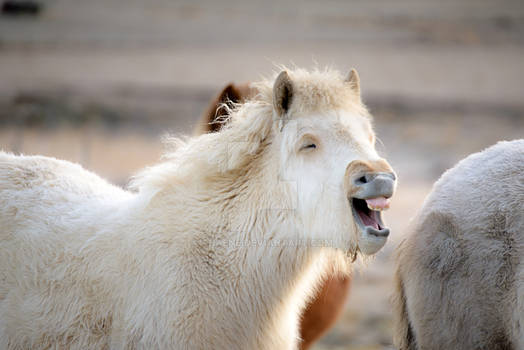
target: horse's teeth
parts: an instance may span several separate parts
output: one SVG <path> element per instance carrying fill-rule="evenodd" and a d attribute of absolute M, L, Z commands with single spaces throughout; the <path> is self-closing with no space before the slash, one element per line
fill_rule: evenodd
<path fill-rule="evenodd" d="M 366 199 L 367 206 L 370 210 L 377 211 L 383 211 L 388 209 L 389 207 L 389 200 L 384 197 L 376 197 L 378 198 Z"/>
<path fill-rule="evenodd" d="M 382 211 L 382 208 L 378 207 L 373 207 L 375 206 L 368 205 L 368 207 L 370 210 L 377 211 Z"/>
<path fill-rule="evenodd" d="M 385 208 L 377 207 L 372 206 L 368 204 L 368 209 L 375 211 L 381 211 L 385 210 Z"/>

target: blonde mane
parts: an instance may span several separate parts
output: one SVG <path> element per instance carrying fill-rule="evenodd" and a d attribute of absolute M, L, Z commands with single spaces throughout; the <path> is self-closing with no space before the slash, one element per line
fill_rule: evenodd
<path fill-rule="evenodd" d="M 236 104 L 228 111 L 229 117 L 226 125 L 218 132 L 185 139 L 171 136 L 165 138 L 166 151 L 162 157 L 163 163 L 145 169 L 133 178 L 129 188 L 145 193 L 156 192 L 168 184 L 184 183 L 185 179 L 201 176 L 215 176 L 236 170 L 247 164 L 272 141 L 272 132 L 278 132 L 287 120 L 298 118 L 302 115 L 329 110 L 346 110 L 372 119 L 367 109 L 353 89 L 349 87 L 339 71 L 331 69 L 309 71 L 302 69 L 287 70 L 289 75 L 293 79 L 294 91 L 293 101 L 287 114 L 288 119 L 279 120 L 273 113 L 273 84 L 276 75 L 272 78 L 253 83 L 253 87 L 258 91 L 257 95 L 241 104 Z M 220 108 L 230 108 L 225 106 Z"/>

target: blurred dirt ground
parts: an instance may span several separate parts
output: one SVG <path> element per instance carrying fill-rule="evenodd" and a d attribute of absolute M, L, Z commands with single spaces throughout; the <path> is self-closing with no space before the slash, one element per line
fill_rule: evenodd
<path fill-rule="evenodd" d="M 19 153 L 48 155 L 77 162 L 122 187 L 134 172 L 157 161 L 162 153 L 161 136 L 167 133 L 189 134 L 211 97 L 227 82 L 255 80 L 276 70 L 273 62 L 309 67 L 330 65 L 343 70 L 356 67 L 360 72 L 364 99 L 375 117 L 375 126 L 379 139 L 378 148 L 399 173 L 399 187 L 386 218 L 392 229 L 392 237 L 384 249 L 368 265 L 356 264 L 351 293 L 342 319 L 318 344 L 316 349 L 391 349 L 392 325 L 389 302 L 392 289 L 393 252 L 432 184 L 443 172 L 469 153 L 478 151 L 498 141 L 524 137 L 524 8 L 522 1 L 379 1 L 287 1 L 249 2 L 200 0 L 196 1 L 80 0 L 40 0 L 44 8 L 39 16 L 0 16 L 0 149 Z"/>

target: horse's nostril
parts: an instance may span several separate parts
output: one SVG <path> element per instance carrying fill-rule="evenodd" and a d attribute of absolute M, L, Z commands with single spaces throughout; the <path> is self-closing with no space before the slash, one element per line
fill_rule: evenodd
<path fill-rule="evenodd" d="M 357 198 L 368 198 L 383 197 L 388 198 L 392 196 L 395 188 L 395 173 L 377 172 L 368 172 L 363 174 L 357 174 L 353 181 L 353 195 Z"/>
<path fill-rule="evenodd" d="M 361 176 L 361 177 L 356 179 L 355 182 L 357 185 L 362 184 L 364 184 L 368 182 L 366 176 Z"/>

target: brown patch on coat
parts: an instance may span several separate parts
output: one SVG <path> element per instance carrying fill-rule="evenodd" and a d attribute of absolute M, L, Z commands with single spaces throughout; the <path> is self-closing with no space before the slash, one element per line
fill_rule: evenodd
<path fill-rule="evenodd" d="M 344 310 L 344 305 L 347 299 L 349 292 L 351 281 L 350 277 L 345 277 L 331 276 L 323 282 L 320 290 L 311 303 L 307 305 L 300 322 L 300 335 L 303 340 L 300 345 L 300 349 L 304 350 L 309 348 L 334 325 Z"/>

